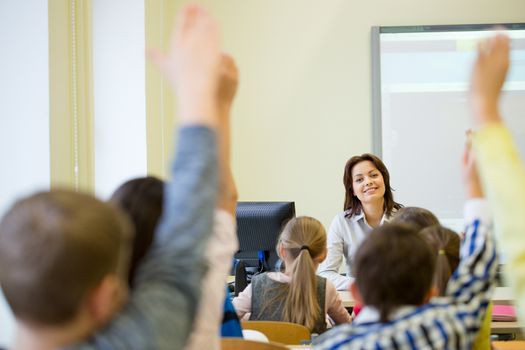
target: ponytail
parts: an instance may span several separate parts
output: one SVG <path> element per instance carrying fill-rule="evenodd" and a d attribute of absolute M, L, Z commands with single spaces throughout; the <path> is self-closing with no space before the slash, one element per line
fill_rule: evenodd
<path fill-rule="evenodd" d="M 434 277 L 434 285 L 438 288 L 440 297 L 441 296 L 445 295 L 447 284 L 450 277 L 452 273 L 449 261 L 447 258 L 445 249 L 442 246 L 438 251 L 436 262 Z"/>
<path fill-rule="evenodd" d="M 291 282 L 285 300 L 283 314 L 284 321 L 301 324 L 307 327 L 308 329 L 313 330 L 319 318 L 321 308 L 318 301 L 317 294 L 317 283 L 314 263 L 308 247 L 302 246 L 300 251 L 292 266 Z"/>
<path fill-rule="evenodd" d="M 436 255 L 436 264 L 434 274 L 434 285 L 438 288 L 440 297 L 441 296 L 445 295 L 448 282 L 452 274 L 459 264 L 459 253 L 460 241 L 459 236 L 456 232 L 439 225 L 424 228 L 420 233 L 427 242 L 429 243 Z"/>

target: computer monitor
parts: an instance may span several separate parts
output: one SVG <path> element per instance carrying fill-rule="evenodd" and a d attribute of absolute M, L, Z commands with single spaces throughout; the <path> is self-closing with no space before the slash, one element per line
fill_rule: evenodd
<path fill-rule="evenodd" d="M 239 251 L 235 254 L 235 258 L 244 262 L 246 266 L 261 267 L 260 262 L 260 257 L 262 256 L 266 265 L 265 269 L 274 270 L 276 264 L 279 259 L 275 249 L 278 237 L 285 224 L 292 218 L 295 217 L 295 206 L 294 202 L 238 202 L 236 214 L 237 220 L 237 233 L 239 241 Z"/>

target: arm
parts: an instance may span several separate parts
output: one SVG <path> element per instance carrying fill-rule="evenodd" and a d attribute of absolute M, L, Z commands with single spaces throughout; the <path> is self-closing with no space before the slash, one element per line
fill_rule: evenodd
<path fill-rule="evenodd" d="M 219 331 L 224 311 L 225 285 L 225 281 L 230 269 L 233 255 L 238 249 L 238 244 L 236 234 L 235 218 L 229 213 L 222 210 L 218 210 L 215 215 L 215 220 L 212 238 L 209 240 L 207 248 L 209 269 L 204 278 L 202 284 L 202 290 L 201 299 L 197 315 L 189 343 L 186 347 L 186 350 L 195 349 L 195 350 L 206 349 L 220 349 L 220 337 Z"/>
<path fill-rule="evenodd" d="M 474 144 L 478 158 L 478 162 L 482 180 L 496 221 L 498 243 L 508 259 L 505 269 L 509 277 L 509 281 L 517 304 L 518 319 L 525 319 L 525 256 L 525 222 L 522 217 L 525 212 L 525 169 L 520 159 L 510 133 L 503 125 L 498 107 L 501 88 L 505 79 L 509 63 L 509 39 L 503 36 L 497 36 L 482 44 L 473 72 L 471 93 L 474 120 L 481 130 L 474 136 Z"/>
<path fill-rule="evenodd" d="M 232 302 L 239 318 L 242 319 L 245 315 L 246 314 L 251 312 L 252 285 L 250 283 L 239 295 L 232 300 Z"/>
<path fill-rule="evenodd" d="M 237 193 L 230 165 L 230 129 L 229 125 L 231 104 L 236 92 L 238 77 L 238 71 L 232 58 L 223 54 L 221 62 L 221 76 L 219 82 L 218 97 L 219 121 L 219 183 L 218 208 L 216 212 L 213 233 L 206 250 L 209 269 L 204 278 L 202 285 L 202 295 L 197 316 L 189 342 L 185 350 L 220 349 L 220 342 L 219 331 L 224 313 L 225 281 L 229 273 L 233 256 L 238 249 L 238 242 L 236 232 L 235 211 L 237 200 Z"/>
<path fill-rule="evenodd" d="M 94 336 L 83 348 L 140 349 L 181 349 L 187 341 L 199 299 L 200 283 L 205 270 L 204 247 L 210 234 L 217 191 L 217 170 L 216 139 L 214 127 L 217 123 L 216 108 L 213 102 L 217 81 L 217 68 L 219 60 L 219 42 L 217 26 L 208 13 L 199 7 L 190 5 L 183 9 L 178 19 L 168 55 L 156 53 L 152 56 L 172 83 L 178 98 L 179 116 L 182 125 L 172 175 L 176 181 L 169 183 L 165 190 L 164 211 L 151 249 L 137 273 L 136 286 L 130 300 L 121 314 L 102 331 Z"/>
<path fill-rule="evenodd" d="M 343 254 L 344 240 L 342 236 L 342 229 L 339 216 L 336 216 L 330 226 L 327 239 L 327 256 L 324 262 L 319 265 L 318 274 L 333 283 L 338 290 L 348 290 L 353 279 L 347 276 L 342 276 L 339 271 L 343 258 Z"/>
<path fill-rule="evenodd" d="M 327 280 L 326 283 L 326 292 L 325 296 L 326 300 L 326 311 L 328 315 L 336 324 L 350 323 L 352 319 L 350 315 L 343 305 L 342 300 L 337 291 L 335 287 L 331 282 Z"/>
<path fill-rule="evenodd" d="M 483 198 L 483 193 L 477 171 L 473 153 L 468 142 L 464 153 L 463 162 L 465 186 L 468 199 L 465 205 L 465 222 L 467 226 L 464 240 L 460 250 L 460 264 L 448 283 L 446 295 L 452 297 L 457 313 L 465 315 L 464 325 L 468 325 L 466 332 L 474 336 L 481 325 L 495 285 L 495 279 L 497 264 L 497 256 L 493 242 L 491 214 L 487 203 Z"/>

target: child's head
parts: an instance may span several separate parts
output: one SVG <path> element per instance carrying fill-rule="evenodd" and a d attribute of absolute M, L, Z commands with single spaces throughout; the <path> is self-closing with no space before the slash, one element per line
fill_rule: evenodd
<path fill-rule="evenodd" d="M 129 215 L 135 230 L 135 234 L 133 242 L 130 266 L 129 279 L 130 285 L 132 285 L 135 277 L 136 270 L 142 259 L 146 254 L 152 243 L 156 227 L 162 213 L 164 193 L 164 182 L 158 178 L 152 177 L 144 177 L 130 180 L 121 185 L 112 195 L 110 201 L 116 205 Z"/>
<path fill-rule="evenodd" d="M 404 207 L 397 211 L 394 217 L 391 221 L 392 223 L 409 224 L 414 226 L 417 230 L 421 230 L 427 227 L 436 225 L 440 225 L 438 218 L 430 211 L 426 209 L 418 207 Z"/>
<path fill-rule="evenodd" d="M 20 200 L 14 204 L 0 222 L 0 283 L 6 298 L 17 320 L 31 327 L 50 328 L 73 324 L 80 319 L 88 320 L 86 331 L 90 332 L 110 319 L 122 303 L 125 290 L 122 275 L 127 270 L 129 238 L 131 234 L 130 226 L 126 218 L 115 208 L 88 195 L 66 191 L 53 191 L 39 193 Z"/>
<path fill-rule="evenodd" d="M 460 250 L 460 239 L 458 233 L 439 225 L 428 227 L 420 231 L 420 235 L 428 242 L 431 247 L 436 258 L 436 264 L 434 276 L 434 285 L 439 289 L 439 295 L 444 295 L 446 291 L 446 287 L 449 279 L 459 264 L 460 258 L 459 252 Z"/>
<path fill-rule="evenodd" d="M 278 241 L 277 247 L 277 251 L 279 255 L 285 262 L 287 274 L 289 271 L 292 281 L 285 302 L 285 306 L 283 311 L 284 321 L 297 323 L 305 325 L 308 329 L 313 329 L 319 316 L 320 310 L 320 306 L 317 299 L 317 294 L 316 271 L 318 264 L 324 260 L 326 256 L 326 231 L 319 221 L 311 217 L 296 217 L 289 221 L 285 226 Z"/>
<path fill-rule="evenodd" d="M 431 292 L 435 262 L 434 254 L 429 245 L 413 226 L 401 224 L 386 224 L 373 230 L 367 238 L 362 242 L 355 255 L 355 282 L 350 289 L 357 300 L 366 306 L 371 306 L 379 311 L 381 323 L 388 321 L 390 313 L 399 307 L 410 305 L 414 306 L 424 304 L 429 298 Z"/>

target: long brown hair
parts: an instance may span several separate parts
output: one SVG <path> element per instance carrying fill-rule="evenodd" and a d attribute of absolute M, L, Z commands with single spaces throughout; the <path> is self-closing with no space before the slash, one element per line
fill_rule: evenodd
<path fill-rule="evenodd" d="M 311 330 L 313 330 L 319 318 L 321 308 L 317 298 L 317 283 L 314 259 L 325 253 L 326 247 L 326 232 L 322 224 L 317 220 L 311 217 L 304 216 L 295 218 L 289 221 L 284 228 L 278 241 L 277 250 L 278 252 L 281 245 L 294 260 L 291 269 L 292 273 L 288 291 L 285 297 L 283 316 L 283 321 L 296 323 L 304 325 Z"/>
<path fill-rule="evenodd" d="M 457 233 L 449 229 L 439 225 L 435 225 L 424 229 L 419 233 L 429 244 L 433 250 L 436 258 L 436 264 L 434 276 L 434 283 L 439 290 L 441 296 L 445 295 L 447 284 L 452 274 L 456 269 L 459 264 L 460 258 L 459 254 L 460 246 L 460 239 Z"/>
<path fill-rule="evenodd" d="M 157 224 L 162 214 L 164 193 L 164 182 L 156 177 L 149 176 L 134 179 L 127 181 L 117 188 L 110 198 L 110 202 L 113 203 L 128 215 L 134 227 L 135 232 L 131 257 L 129 275 L 129 286 L 133 286 L 137 268 L 148 251 L 153 241 Z"/>
<path fill-rule="evenodd" d="M 360 212 L 362 208 L 362 204 L 353 191 L 352 184 L 352 171 L 354 166 L 364 161 L 371 161 L 374 165 L 382 175 L 385 187 L 384 202 L 384 211 L 387 216 L 391 215 L 393 210 L 396 210 L 402 207 L 402 205 L 394 201 L 393 196 L 392 189 L 390 185 L 390 175 L 384 163 L 376 156 L 366 152 L 365 154 L 354 156 L 348 160 L 345 166 L 343 180 L 345 191 L 344 210 L 347 211 L 345 217 L 350 217 Z"/>

